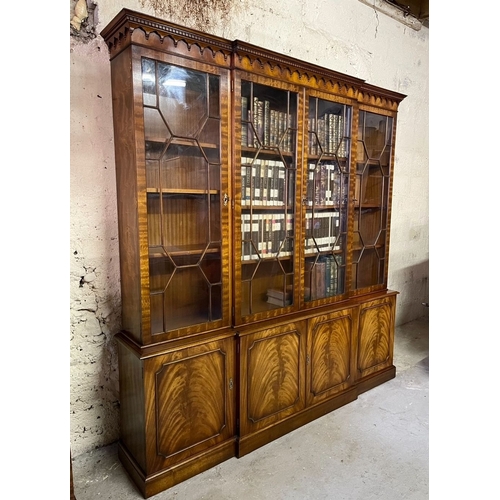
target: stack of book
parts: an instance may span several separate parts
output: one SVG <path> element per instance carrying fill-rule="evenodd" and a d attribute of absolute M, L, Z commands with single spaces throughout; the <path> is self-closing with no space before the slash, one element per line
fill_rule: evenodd
<path fill-rule="evenodd" d="M 275 288 L 271 288 L 267 290 L 267 302 L 271 304 L 276 305 L 283 307 L 291 305 L 292 301 L 292 297 L 293 287 L 290 285 L 286 287 L 286 290 Z"/>

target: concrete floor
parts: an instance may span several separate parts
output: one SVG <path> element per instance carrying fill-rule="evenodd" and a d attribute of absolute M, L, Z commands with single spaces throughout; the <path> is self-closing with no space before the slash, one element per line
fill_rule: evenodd
<path fill-rule="evenodd" d="M 150 498 L 154 500 L 180 499 L 193 500 L 300 500 L 369 500 L 373 499 L 394 500 L 421 500 L 429 498 L 429 366 L 428 319 L 422 318 L 396 328 L 394 360 L 397 371 L 396 378 L 359 396 L 357 400 L 314 421 L 239 459 L 233 458 L 203 473 Z M 117 457 L 117 448 L 115 444 L 73 458 L 73 479 L 76 500 L 140 500 L 142 496 L 129 479 Z"/>

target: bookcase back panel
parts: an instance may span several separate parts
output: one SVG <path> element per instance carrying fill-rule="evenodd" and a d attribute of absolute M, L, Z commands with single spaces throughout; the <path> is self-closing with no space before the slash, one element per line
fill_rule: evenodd
<path fill-rule="evenodd" d="M 294 276 L 292 260 L 288 258 L 284 259 L 260 260 L 256 263 L 243 266 L 241 287 L 242 293 L 241 310 L 244 317 L 255 313 L 264 312 L 279 308 L 291 306 L 293 302 L 293 280 Z"/>
<path fill-rule="evenodd" d="M 175 266 L 169 258 L 159 258 L 151 259 L 150 270 L 150 281 L 151 287 L 150 302 L 152 335 L 188 326 L 217 320 L 222 318 L 222 283 L 221 278 L 220 255 L 207 253 L 202 259 L 189 262 L 188 258 L 184 257 L 184 261 L 178 260 Z"/>
<path fill-rule="evenodd" d="M 359 289 L 364 288 L 368 288 L 377 285 L 382 284 L 384 279 L 385 265 L 385 246 L 374 248 L 365 248 L 361 251 L 356 251 L 353 253 L 352 280 L 353 288 Z"/>

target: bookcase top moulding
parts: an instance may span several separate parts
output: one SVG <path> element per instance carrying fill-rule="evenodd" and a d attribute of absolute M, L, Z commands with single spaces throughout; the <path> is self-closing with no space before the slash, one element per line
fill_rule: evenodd
<path fill-rule="evenodd" d="M 309 63 L 238 40 L 232 41 L 213 35 L 166 21 L 152 16 L 123 8 L 102 31 L 101 35 L 107 44 L 111 60 L 130 45 L 139 45 L 191 59 L 202 60 L 207 63 L 263 75 L 330 92 L 357 100 L 362 103 L 395 111 L 406 95 L 368 84 L 365 80 Z"/>

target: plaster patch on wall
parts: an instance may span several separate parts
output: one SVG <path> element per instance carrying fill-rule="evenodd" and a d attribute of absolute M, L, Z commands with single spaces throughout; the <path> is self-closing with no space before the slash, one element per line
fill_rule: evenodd
<path fill-rule="evenodd" d="M 75 25 L 70 22 L 70 36 L 78 39 L 86 43 L 95 38 L 96 38 L 96 27 L 97 21 L 96 14 L 97 5 L 92 2 L 87 1 L 87 10 L 88 16 L 81 20 L 81 24 L 79 29 L 76 29 Z M 73 5 L 73 11 L 71 14 L 71 19 L 75 18 L 75 7 L 78 2 L 74 0 Z"/>
<path fill-rule="evenodd" d="M 119 406 L 119 394 L 117 348 L 113 335 L 120 327 L 120 297 L 115 284 L 110 283 L 106 271 L 101 272 L 101 265 L 89 264 L 79 248 L 72 251 L 71 292 L 71 308 L 70 351 L 71 379 L 70 395 L 71 401 L 71 446 L 74 457 L 84 451 L 101 446 L 103 441 L 112 442 L 118 438 Z"/>

